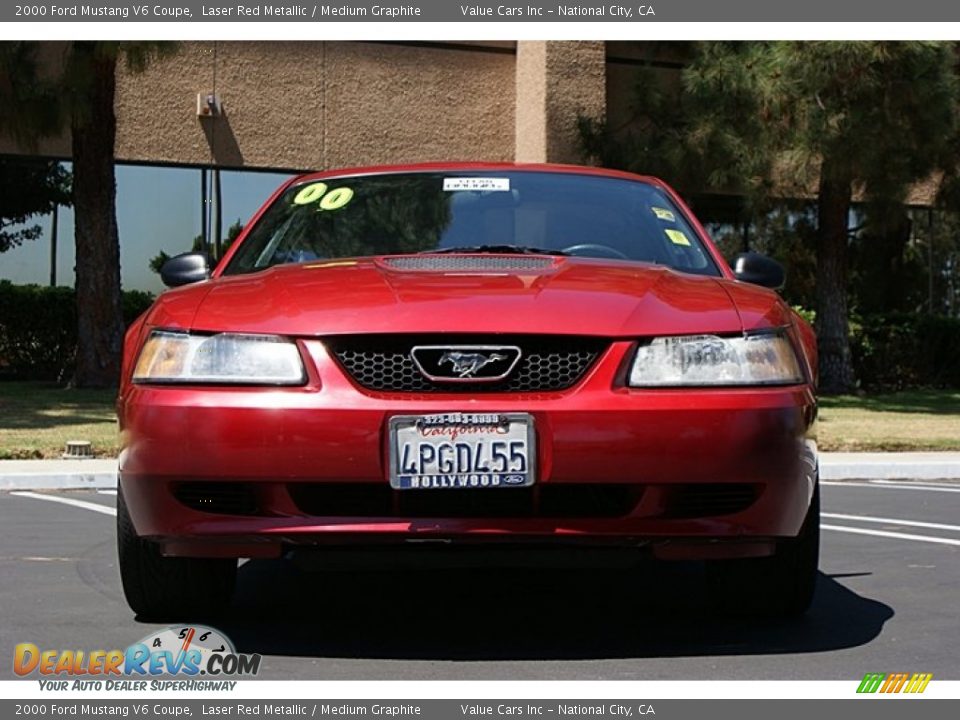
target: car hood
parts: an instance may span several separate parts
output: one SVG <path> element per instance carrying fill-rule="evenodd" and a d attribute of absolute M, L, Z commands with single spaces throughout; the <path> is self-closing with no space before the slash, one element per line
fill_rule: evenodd
<path fill-rule="evenodd" d="M 718 278 L 682 274 L 664 267 L 625 262 L 575 258 L 538 258 L 520 263 L 543 267 L 510 268 L 500 255 L 483 270 L 484 262 L 437 262 L 408 261 L 425 256 L 406 256 L 407 263 L 396 257 L 327 261 L 279 266 L 257 273 L 219 278 L 163 294 L 148 322 L 152 325 L 210 331 L 273 333 L 294 336 L 417 332 L 522 333 L 555 333 L 618 337 L 669 334 L 727 333 L 784 323 L 782 306 L 775 293 Z"/>

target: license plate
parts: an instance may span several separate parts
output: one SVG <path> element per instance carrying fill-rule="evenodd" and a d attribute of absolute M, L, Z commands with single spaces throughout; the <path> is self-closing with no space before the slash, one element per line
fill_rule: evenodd
<path fill-rule="evenodd" d="M 396 489 L 469 489 L 522 487 L 532 485 L 535 478 L 535 441 L 532 415 L 523 413 L 448 413 L 432 415 L 392 417 L 389 422 L 390 456 L 389 475 L 390 485 Z"/>

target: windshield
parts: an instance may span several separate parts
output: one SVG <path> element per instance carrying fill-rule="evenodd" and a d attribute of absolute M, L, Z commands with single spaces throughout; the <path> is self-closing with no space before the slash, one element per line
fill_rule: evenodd
<path fill-rule="evenodd" d="M 690 273 L 721 275 L 711 257 L 675 205 L 659 188 L 642 182 L 569 173 L 498 171 L 450 171 L 359 176 L 300 182 L 290 187 L 268 208 L 227 265 L 225 275 L 252 272 L 278 264 L 347 257 L 451 251 L 503 253 L 531 252 L 606 258 L 659 264 Z"/>

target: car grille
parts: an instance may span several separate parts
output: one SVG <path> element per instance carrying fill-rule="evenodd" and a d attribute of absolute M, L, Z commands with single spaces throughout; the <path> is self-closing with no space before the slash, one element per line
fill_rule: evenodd
<path fill-rule="evenodd" d="M 643 486 L 620 484 L 548 484 L 523 488 L 469 489 L 425 491 L 419 490 L 394 490 L 384 483 L 292 483 L 287 486 L 291 498 L 300 511 L 312 516 L 331 517 L 472 518 L 610 518 L 626 516 L 634 510 L 643 492 Z"/>
<path fill-rule="evenodd" d="M 546 270 L 555 264 L 556 258 L 545 257 L 509 256 L 445 255 L 428 255 L 393 257 L 382 260 L 383 264 L 392 269 L 406 271 L 473 272 L 509 272 Z"/>
<path fill-rule="evenodd" d="M 349 376 L 359 385 L 370 390 L 390 392 L 472 392 L 541 392 L 567 389 L 578 382 L 608 345 L 607 340 L 578 336 L 441 336 L 353 336 L 330 338 L 324 341 Z M 478 345 L 518 346 L 522 351 L 521 358 L 507 378 L 495 382 L 437 382 L 427 379 L 416 366 L 410 352 L 415 346 L 437 346 Z"/>

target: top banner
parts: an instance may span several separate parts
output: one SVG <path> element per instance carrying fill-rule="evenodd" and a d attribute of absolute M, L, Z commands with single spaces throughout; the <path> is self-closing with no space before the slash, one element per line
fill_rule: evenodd
<path fill-rule="evenodd" d="M 49 2 L 3 5 L 0 9 L 0 22 L 302 22 L 307 23 L 350 22 L 513 22 L 531 23 L 595 22 L 618 23 L 673 22 L 952 22 L 960 20 L 960 4 L 944 3 L 940 0 L 916 0 L 906 3 L 889 0 L 873 0 L 869 4 L 828 0 L 809 0 L 779 3 L 768 0 L 644 0 L 643 4 L 624 0 L 605 2 L 590 0 L 567 3 L 551 1 L 473 2 L 454 0 L 417 0 L 411 3 L 400 0 L 344 0 L 328 3 L 296 2 L 273 2 L 265 4 L 219 0 L 182 0 L 176 3 L 154 4 L 135 4 L 127 2 Z"/>

